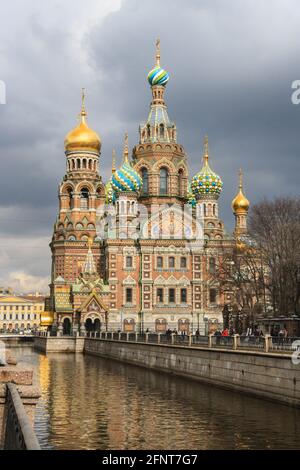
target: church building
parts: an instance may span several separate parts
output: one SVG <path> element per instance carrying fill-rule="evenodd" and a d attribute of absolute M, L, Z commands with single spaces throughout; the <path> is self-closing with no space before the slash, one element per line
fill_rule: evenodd
<path fill-rule="evenodd" d="M 157 40 L 155 65 L 148 75 L 152 98 L 147 119 L 139 125 L 139 140 L 133 148 L 129 149 L 127 133 L 125 134 L 122 164 L 116 169 L 114 151 L 111 179 L 105 184 L 101 176 L 101 164 L 108 156 L 101 156 L 101 140 L 98 134 L 88 126 L 84 92 L 79 125 L 69 132 L 65 139 L 66 171 L 59 188 L 59 210 L 51 243 L 52 261 L 50 295 L 46 302 L 48 322 L 41 323 L 61 332 L 113 331 L 142 332 L 146 330 L 164 333 L 167 329 L 204 334 L 222 327 L 224 306 L 231 302 L 231 294 L 221 292 L 214 274 L 225 252 L 234 246 L 237 238 L 246 234 L 249 203 L 244 194 L 241 176 L 238 192 L 232 204 L 235 220 L 234 234 L 228 234 L 220 217 L 218 203 L 223 184 L 220 177 L 213 171 L 207 136 L 204 137 L 202 165 L 197 174 L 189 178 L 188 157 L 182 144 L 178 142 L 176 124 L 169 118 L 165 97 L 169 75 L 160 65 L 160 44 Z"/>

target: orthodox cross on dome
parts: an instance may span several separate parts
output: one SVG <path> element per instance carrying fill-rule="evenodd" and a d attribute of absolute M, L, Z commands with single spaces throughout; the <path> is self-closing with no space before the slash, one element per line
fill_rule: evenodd
<path fill-rule="evenodd" d="M 156 66 L 160 67 L 160 40 L 161 39 L 157 38 L 156 43 Z"/>
<path fill-rule="evenodd" d="M 125 133 L 124 144 L 123 156 L 124 158 L 124 163 L 128 163 L 128 157 L 129 153 L 128 144 L 128 134 L 127 132 Z"/>
<path fill-rule="evenodd" d="M 240 167 L 239 172 L 239 189 L 241 189 L 242 191 L 243 187 L 243 171 Z"/>
<path fill-rule="evenodd" d="M 115 173 L 116 169 L 116 153 L 114 148 L 112 151 L 112 173 Z"/>
<path fill-rule="evenodd" d="M 86 116 L 85 103 L 85 88 L 82 88 L 81 99 L 82 102 L 81 107 L 81 116 Z"/>
<path fill-rule="evenodd" d="M 208 166 L 209 154 L 209 150 L 208 137 L 206 134 L 204 138 L 203 151 L 203 159 L 204 165 Z"/>

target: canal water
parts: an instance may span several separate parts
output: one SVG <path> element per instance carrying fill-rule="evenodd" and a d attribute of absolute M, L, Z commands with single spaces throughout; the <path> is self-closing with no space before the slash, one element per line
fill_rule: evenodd
<path fill-rule="evenodd" d="M 29 346 L 14 349 L 19 361 L 29 363 L 34 367 L 40 383 L 42 395 L 37 407 L 35 429 L 42 448 L 47 449 L 196 449 L 300 449 L 300 410 L 224 390 L 117 362 L 91 356 L 68 354 L 51 354 L 45 355 L 36 352 Z"/>

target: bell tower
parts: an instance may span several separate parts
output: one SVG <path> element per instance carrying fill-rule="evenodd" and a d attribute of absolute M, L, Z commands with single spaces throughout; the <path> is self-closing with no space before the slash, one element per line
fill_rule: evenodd
<path fill-rule="evenodd" d="M 52 253 L 52 265 L 51 282 L 53 283 L 58 277 L 67 282 L 75 281 L 82 269 L 82 265 L 86 257 L 88 240 L 92 238 L 97 269 L 100 269 L 100 254 L 99 245 L 95 243 L 96 233 L 96 212 L 99 205 L 105 200 L 105 189 L 99 174 L 99 164 L 101 149 L 101 141 L 99 135 L 88 126 L 85 104 L 85 93 L 83 88 L 82 95 L 81 111 L 79 117 L 79 124 L 67 134 L 65 139 L 66 173 L 59 187 L 59 211 L 57 219 L 54 225 L 54 232 L 50 246 Z"/>
<path fill-rule="evenodd" d="M 185 152 L 182 145 L 178 144 L 177 139 L 177 131 L 175 123 L 170 120 L 167 109 L 164 97 L 166 86 L 169 79 L 169 74 L 161 67 L 160 60 L 160 42 L 158 38 L 156 45 L 156 66 L 148 73 L 148 81 L 151 87 L 152 99 L 150 106 L 150 110 L 146 122 L 141 123 L 139 127 L 139 143 L 133 148 L 133 165 L 135 169 L 140 175 L 142 179 L 142 187 L 139 201 L 146 206 L 161 204 L 184 204 L 186 201 L 188 182 L 188 172 Z"/>

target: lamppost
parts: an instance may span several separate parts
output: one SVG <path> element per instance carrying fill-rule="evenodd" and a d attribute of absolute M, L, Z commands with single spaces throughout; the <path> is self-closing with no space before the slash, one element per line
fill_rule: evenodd
<path fill-rule="evenodd" d="M 121 309 L 120 314 L 120 330 L 122 333 L 123 329 L 123 312 Z"/>

